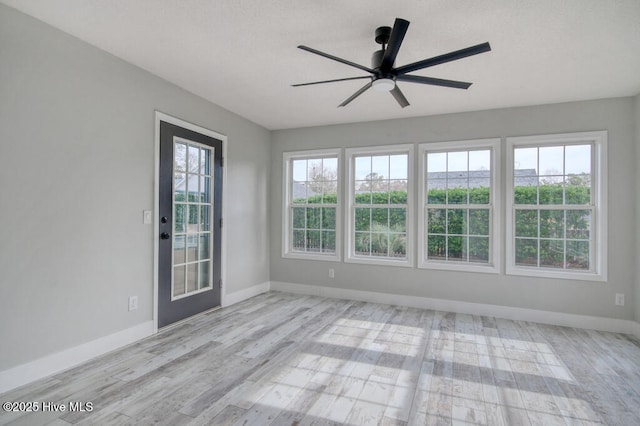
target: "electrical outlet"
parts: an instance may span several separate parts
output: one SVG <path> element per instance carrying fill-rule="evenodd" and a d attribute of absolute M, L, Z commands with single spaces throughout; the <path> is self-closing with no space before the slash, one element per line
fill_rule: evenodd
<path fill-rule="evenodd" d="M 150 210 L 144 210 L 143 213 L 143 224 L 152 224 L 152 211 Z"/>
<path fill-rule="evenodd" d="M 138 309 L 138 297 L 136 296 L 130 296 L 129 299 L 129 311 L 132 311 Z"/>
<path fill-rule="evenodd" d="M 625 295 L 623 294 L 616 294 L 615 297 L 615 305 L 618 306 L 624 306 L 625 302 Z"/>
<path fill-rule="evenodd" d="M 330 268 L 328 274 L 330 279 L 331 278 L 335 278 L 335 270 L 332 268 Z"/>

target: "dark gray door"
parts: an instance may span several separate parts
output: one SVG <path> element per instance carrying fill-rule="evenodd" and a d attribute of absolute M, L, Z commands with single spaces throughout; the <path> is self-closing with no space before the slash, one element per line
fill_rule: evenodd
<path fill-rule="evenodd" d="M 222 198 L 222 141 L 166 122 L 160 121 L 159 215 L 158 304 L 158 327 L 162 327 L 220 305 L 221 295 L 221 226 Z"/>

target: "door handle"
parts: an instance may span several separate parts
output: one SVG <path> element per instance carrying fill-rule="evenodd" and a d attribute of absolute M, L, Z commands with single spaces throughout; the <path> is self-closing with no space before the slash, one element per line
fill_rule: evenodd
<path fill-rule="evenodd" d="M 162 234 L 161 232 L 160 238 L 164 240 L 170 239 L 171 235 L 169 233 L 165 232 L 163 232 Z"/>

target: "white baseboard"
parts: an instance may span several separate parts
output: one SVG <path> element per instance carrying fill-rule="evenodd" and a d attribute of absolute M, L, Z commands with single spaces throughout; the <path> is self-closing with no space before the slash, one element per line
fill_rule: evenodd
<path fill-rule="evenodd" d="M 222 300 L 222 307 L 226 307 L 240 302 L 248 299 L 255 296 L 270 291 L 270 282 L 263 282 L 265 283 L 258 284 L 242 290 L 227 294 L 224 294 Z"/>
<path fill-rule="evenodd" d="M 222 306 L 226 307 L 271 290 L 293 293 L 412 307 L 450 312 L 487 316 L 555 325 L 631 334 L 640 339 L 640 322 L 608 318 L 597 317 L 475 303 L 355 290 L 280 282 L 262 283 L 239 291 L 224 295 Z M 148 321 L 138 325 L 44 357 L 0 372 L 0 394 L 73 367 L 81 363 L 154 334 L 155 321 Z"/>
<path fill-rule="evenodd" d="M 40 379 L 68 369 L 81 363 L 149 336 L 155 333 L 155 321 L 152 320 L 130 328 L 94 340 L 44 357 L 0 372 L 0 394 Z M 223 295 L 222 303 L 223 307 L 229 306 L 270 290 L 270 282 L 266 282 L 232 293 Z"/>
<path fill-rule="evenodd" d="M 553 325 L 638 335 L 640 334 L 640 324 L 635 321 L 563 313 L 522 308 L 439 299 L 365 291 L 271 281 L 271 290 L 286 292 L 377 303 L 412 307 L 442 311 L 475 315 L 480 315 L 508 319 L 534 322 Z"/>
<path fill-rule="evenodd" d="M 15 388 L 73 367 L 81 363 L 149 336 L 154 333 L 154 321 L 148 321 L 138 325 L 91 341 L 35 360 L 0 372 L 0 394 Z"/>

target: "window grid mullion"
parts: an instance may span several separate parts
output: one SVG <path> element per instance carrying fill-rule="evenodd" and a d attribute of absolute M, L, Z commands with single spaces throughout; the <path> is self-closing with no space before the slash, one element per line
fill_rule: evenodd
<path fill-rule="evenodd" d="M 541 225 L 540 223 L 541 209 L 537 209 L 537 267 L 540 267 L 541 263 L 540 257 L 541 249 Z"/>
<path fill-rule="evenodd" d="M 391 147 L 376 147 L 346 150 L 348 168 L 347 173 L 349 180 L 347 186 L 349 203 L 348 218 L 347 261 L 358 262 L 362 260 L 405 266 L 411 266 L 410 246 L 411 238 L 411 214 L 410 210 L 412 186 L 411 182 L 413 178 L 411 168 L 412 145 L 399 145 Z M 397 221 L 391 216 L 394 209 L 403 210 L 405 219 L 397 218 L 406 229 L 402 232 L 392 231 L 391 227 Z M 403 203 L 392 202 L 391 196 L 392 191 L 406 191 L 407 202 Z M 392 256 L 393 250 L 392 244 L 402 243 L 406 242 L 398 253 L 398 257 Z M 391 184 L 400 180 L 404 181 L 405 189 L 393 189 Z M 366 219 L 368 215 L 368 227 L 358 230 L 355 225 Z M 373 196 L 377 202 L 384 192 L 387 196 L 384 203 L 373 203 Z M 360 209 L 367 209 L 367 216 L 357 216 L 356 211 L 361 215 L 366 213 Z M 369 202 L 358 202 L 363 198 L 369 198 Z M 373 173 L 378 173 L 378 179 L 373 179 Z M 395 156 L 403 156 L 401 163 L 399 158 L 391 158 Z M 373 228 L 378 222 L 381 229 Z M 364 190 L 360 196 L 359 188 Z M 404 173 L 398 171 L 403 169 Z"/>
<path fill-rule="evenodd" d="M 560 273 L 572 274 L 586 272 L 601 274 L 600 268 L 604 262 L 597 252 L 602 241 L 596 243 L 601 234 L 599 227 L 607 227 L 599 217 L 598 190 L 602 177 L 597 175 L 607 164 L 598 160 L 606 143 L 606 132 L 586 132 L 582 134 L 573 134 L 557 135 L 557 141 L 552 137 L 547 137 L 537 143 L 529 141 L 537 137 L 511 138 L 514 142 L 507 138 L 507 145 L 513 154 L 519 149 L 535 148 L 536 162 L 536 204 L 515 204 L 515 185 L 510 190 L 511 203 L 510 221 L 512 221 L 512 244 L 521 239 L 531 240 L 531 237 L 519 237 L 516 232 L 516 211 L 537 211 L 537 266 L 542 274 L 551 274 L 557 267 L 542 265 L 542 241 L 553 241 L 560 243 L 562 251 Z M 562 204 L 541 204 L 542 197 L 541 190 L 546 184 L 553 185 L 561 184 L 562 190 Z M 546 163 L 546 158 L 550 161 L 561 161 L 561 182 L 556 183 L 552 181 L 547 183 L 540 181 L 541 170 L 553 163 Z M 559 215 L 549 215 L 549 226 L 559 223 L 563 227 L 559 239 L 556 231 L 543 239 L 542 232 L 542 214 L 544 212 L 562 211 L 561 221 L 554 219 Z M 572 152 L 585 153 L 578 156 L 571 156 L 573 167 L 570 171 L 568 165 L 569 153 L 566 149 L 570 146 L 580 146 L 586 149 Z M 541 158 L 541 150 L 547 147 L 560 148 L 559 156 Z M 581 183 L 569 183 L 569 175 L 589 177 L 589 182 L 586 188 Z M 590 190 L 588 194 L 581 191 L 569 195 L 568 189 L 575 185 Z M 573 226 L 569 219 L 569 212 L 584 212 L 589 214 L 584 216 L 580 213 L 571 216 L 580 221 Z M 515 184 L 515 155 L 511 155 L 514 161 L 510 166 L 513 179 L 511 183 Z M 574 202 L 586 197 L 589 202 L 582 204 L 567 204 L 570 200 Z M 554 262 L 553 250 L 550 245 L 548 261 Z M 579 233 L 571 238 L 569 225 Z M 525 264 L 519 265 L 515 262 L 512 266 L 527 268 Z M 584 265 L 583 261 L 588 261 L 588 266 Z M 572 253 L 567 252 L 573 246 Z M 588 162 L 580 161 L 588 158 Z M 570 267 L 569 259 L 573 259 Z M 513 261 L 518 262 L 517 256 Z M 520 143 L 526 139 L 527 143 Z M 586 240 L 583 233 L 587 234 Z"/>
<path fill-rule="evenodd" d="M 567 210 L 564 210 L 563 217 L 563 269 L 567 270 Z M 565 191 L 563 192 L 566 192 L 566 188 L 565 186 Z"/>
<path fill-rule="evenodd" d="M 426 244 L 424 246 L 427 251 L 424 256 L 424 261 L 428 261 L 429 240 L 429 236 L 443 236 L 445 240 L 445 262 L 449 262 L 449 237 L 450 235 L 464 238 L 464 244 L 465 254 L 462 259 L 468 264 L 470 261 L 470 222 L 471 210 L 488 210 L 489 214 L 488 235 L 473 235 L 479 237 L 488 237 L 489 240 L 487 256 L 490 264 L 492 258 L 493 212 L 492 205 L 495 195 L 493 189 L 493 170 L 489 175 L 489 184 L 490 192 L 488 204 L 472 204 L 470 197 L 471 182 L 470 161 L 470 151 L 489 150 L 489 162 L 493 165 L 493 160 L 494 150 L 485 148 L 468 149 L 464 148 L 456 151 L 444 151 L 445 171 L 444 175 L 445 203 L 431 204 L 428 202 L 429 198 L 428 194 L 429 188 L 429 177 L 428 157 L 430 152 L 439 152 L 437 151 L 426 151 L 422 159 L 424 174 L 422 179 L 426 179 L 427 184 L 425 188 L 425 208 L 422 213 L 426 227 L 424 236 Z M 449 203 L 450 188 L 449 179 L 450 175 L 449 162 L 449 156 L 450 152 L 465 152 L 466 171 L 465 182 L 466 195 L 464 203 L 456 204 Z M 435 233 L 429 234 L 429 209 L 439 209 L 445 211 L 445 228 L 443 234 Z M 449 234 L 449 210 L 457 210 L 455 209 L 465 210 L 465 228 L 462 234 Z"/>
<path fill-rule="evenodd" d="M 315 155 L 310 152 L 284 153 L 286 188 L 285 204 L 288 208 L 286 227 L 287 238 L 283 239 L 287 244 L 283 249 L 283 256 L 316 256 L 328 260 L 336 259 L 337 249 L 332 254 L 329 250 L 329 239 L 325 242 L 322 238 L 336 238 L 339 217 L 338 208 L 338 199 L 333 203 L 326 203 L 324 198 L 328 183 L 332 183 L 337 196 L 339 191 L 339 170 L 340 162 L 338 150 L 324 150 Z M 336 213 L 336 228 L 325 228 L 325 219 L 326 208 L 332 208 Z M 294 214 L 295 209 L 301 209 L 304 218 L 298 217 L 299 224 L 296 228 Z M 296 184 L 302 185 L 305 191 L 303 196 L 294 199 L 295 193 L 300 191 Z M 318 199 L 319 203 L 308 203 L 310 197 Z M 315 241 L 310 240 L 312 233 L 317 236 Z M 318 223 L 314 227 L 310 228 L 312 220 Z M 320 209 L 318 213 L 309 209 Z M 316 191 L 309 192 L 313 186 Z M 308 216 L 314 212 L 313 218 Z M 333 163 L 328 165 L 329 159 Z M 328 171 L 329 175 L 324 174 Z"/>

